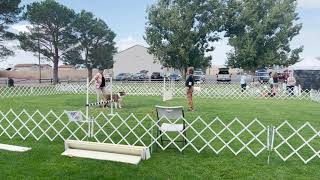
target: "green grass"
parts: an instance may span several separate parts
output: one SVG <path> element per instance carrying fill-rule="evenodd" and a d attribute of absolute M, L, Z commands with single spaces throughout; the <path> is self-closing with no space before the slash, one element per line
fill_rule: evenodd
<path fill-rule="evenodd" d="M 137 166 L 118 163 L 65 157 L 60 155 L 64 149 L 63 140 L 58 140 L 53 142 L 43 139 L 38 142 L 32 139 L 22 140 L 18 138 L 11 140 L 1 135 L 0 142 L 20 145 L 31 146 L 33 150 L 26 153 L 16 153 L 0 151 L 0 178 L 27 179 L 45 178 L 50 179 L 318 179 L 320 175 L 320 161 L 317 157 L 306 165 L 296 157 L 284 162 L 274 154 L 272 154 L 270 164 L 267 164 L 267 151 L 256 157 L 245 151 L 236 156 L 225 148 L 218 156 L 208 149 L 199 154 L 189 149 L 182 154 L 174 150 L 159 151 L 152 153 L 151 160 L 143 161 Z M 190 122 L 200 115 L 207 123 L 217 116 L 226 122 L 230 122 L 236 117 L 246 124 L 257 118 L 265 125 L 272 125 L 276 126 L 287 120 L 297 128 L 309 121 L 318 131 L 320 127 L 320 104 L 312 102 L 295 100 L 274 100 L 270 99 L 244 100 L 205 99 L 195 98 L 195 104 L 196 112 L 186 112 L 186 119 Z M 11 109 L 18 111 L 25 109 L 32 113 L 37 109 L 44 113 L 54 110 L 56 112 L 62 112 L 66 110 L 84 110 L 85 96 L 79 95 L 59 95 L 55 96 L 21 97 L 6 99 L 1 99 L 0 109 L 3 113 Z M 129 96 L 124 99 L 125 107 L 117 112 L 123 116 L 133 113 L 142 118 L 147 112 L 154 117 L 154 105 L 186 105 L 186 99 L 178 98 L 168 102 L 162 102 L 160 97 L 135 97 Z M 95 108 L 90 111 L 94 114 L 102 110 Z M 318 152 L 320 143 L 316 143 Z"/>

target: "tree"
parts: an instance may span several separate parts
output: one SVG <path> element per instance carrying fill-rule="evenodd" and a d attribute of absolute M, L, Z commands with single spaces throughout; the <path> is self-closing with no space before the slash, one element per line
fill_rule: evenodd
<path fill-rule="evenodd" d="M 84 10 L 77 14 L 75 22 L 72 25 L 74 33 L 77 37 L 77 39 L 80 44 L 79 48 L 78 48 L 73 51 L 69 52 L 66 59 L 66 63 L 75 65 L 78 64 L 85 65 L 88 70 L 88 76 L 90 80 L 92 77 L 92 69 L 98 67 L 111 68 L 113 65 L 113 55 L 116 51 L 114 39 L 116 35 L 110 29 L 104 21 L 100 19 L 95 18 L 93 14 Z"/>
<path fill-rule="evenodd" d="M 226 37 L 229 37 L 229 44 L 235 49 L 228 54 L 228 59 L 227 64 L 233 67 L 240 67 L 246 70 L 254 70 L 257 68 L 263 68 L 275 65 L 283 65 L 287 66 L 293 64 L 299 60 L 299 54 L 303 51 L 303 46 L 296 49 L 290 49 L 290 42 L 295 36 L 299 34 L 302 24 L 297 23 L 298 15 L 296 12 L 296 0 L 263 0 L 259 1 L 243 0 L 226 0 L 225 16 L 225 23 Z"/>
<path fill-rule="evenodd" d="M 3 44 L 3 41 L 10 40 L 12 40 L 16 38 L 14 34 L 7 31 L 9 23 L 10 24 L 16 23 L 19 19 L 18 15 L 19 15 L 23 7 L 19 7 L 21 0 L 0 0 L 0 58 L 2 59 L 15 54 L 14 53 L 14 52 L 8 48 Z"/>
<path fill-rule="evenodd" d="M 206 52 L 212 51 L 215 49 L 211 46 L 211 42 L 217 41 L 219 39 L 217 33 L 220 29 L 221 23 L 222 6 L 219 0 L 160 0 L 149 8 L 148 9 L 148 21 L 146 27 L 146 35 L 145 39 L 149 46 L 149 52 L 155 55 L 157 59 L 164 67 L 168 67 L 178 69 L 185 75 L 188 66 L 192 66 L 196 68 L 206 68 L 211 65 L 212 56 L 206 56 Z"/>
<path fill-rule="evenodd" d="M 31 23 L 29 27 L 30 32 L 21 33 L 19 39 L 21 48 L 26 51 L 30 51 L 35 53 L 39 52 L 43 55 L 45 59 L 53 62 L 53 83 L 56 84 L 58 83 L 58 67 L 59 61 L 64 59 L 67 52 L 72 50 L 75 45 L 76 47 L 76 40 L 72 33 L 71 25 L 75 18 L 75 12 L 72 10 L 60 4 L 53 0 L 47 0 L 40 2 L 35 2 L 27 6 L 27 10 L 24 14 L 23 17 Z"/>

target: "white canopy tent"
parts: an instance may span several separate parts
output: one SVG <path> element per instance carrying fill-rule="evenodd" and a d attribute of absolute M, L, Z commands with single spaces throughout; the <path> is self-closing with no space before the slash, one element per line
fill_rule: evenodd
<path fill-rule="evenodd" d="M 289 69 L 294 70 L 320 70 L 320 60 L 319 60 L 316 58 L 304 58 L 302 61 L 298 62 L 295 64 L 289 67 Z"/>

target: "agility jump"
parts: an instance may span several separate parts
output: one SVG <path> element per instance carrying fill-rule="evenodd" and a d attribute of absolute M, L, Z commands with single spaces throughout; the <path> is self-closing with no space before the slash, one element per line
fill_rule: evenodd
<path fill-rule="evenodd" d="M 149 148 L 141 146 L 136 146 L 116 144 L 92 142 L 88 141 L 69 140 L 65 140 L 65 152 L 62 153 L 62 155 L 70 157 L 88 158 L 91 159 L 112 161 L 126 163 L 134 164 L 138 164 L 142 160 L 146 160 L 151 157 L 150 153 Z M 87 79 L 86 105 L 86 120 L 88 123 L 89 128 L 88 132 L 88 136 L 91 137 L 93 136 L 94 126 L 94 122 L 95 120 L 91 118 L 89 120 L 89 108 L 93 106 L 101 105 L 105 106 L 110 103 L 111 107 L 111 111 L 109 115 L 113 115 L 113 103 L 116 109 L 118 104 L 121 109 L 121 97 L 125 95 L 124 91 L 116 94 L 112 94 L 112 77 L 110 83 L 110 95 L 103 98 L 106 99 L 98 102 L 89 103 L 89 79 Z"/>

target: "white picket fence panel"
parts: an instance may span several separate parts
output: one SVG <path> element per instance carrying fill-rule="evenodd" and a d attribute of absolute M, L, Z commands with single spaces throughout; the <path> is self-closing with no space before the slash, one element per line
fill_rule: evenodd
<path fill-rule="evenodd" d="M 132 114 L 128 116 L 122 116 L 118 114 L 110 116 L 101 112 L 91 117 L 87 120 L 83 112 L 79 112 L 83 121 L 70 121 L 66 112 L 59 113 L 52 111 L 43 113 L 38 110 L 31 112 L 24 110 L 17 112 L 12 109 L 6 112 L 0 111 L 0 137 L 12 139 L 21 139 L 25 140 L 32 139 L 38 141 L 42 140 L 59 141 L 70 139 L 81 140 L 85 140 L 117 144 L 138 145 L 164 150 L 173 147 L 181 151 L 193 151 L 200 153 L 204 151 L 208 151 L 217 154 L 227 151 L 231 152 L 235 155 L 242 153 L 249 153 L 256 157 L 266 152 L 272 153 L 284 161 L 297 157 L 306 164 L 312 160 L 320 158 L 320 131 L 315 128 L 308 122 L 299 127 L 295 127 L 286 121 L 278 126 L 266 126 L 257 119 L 247 123 L 235 118 L 231 121 L 224 121 L 217 117 L 209 121 L 202 118 L 198 117 L 193 120 L 184 119 L 170 120 L 164 117 L 158 120 L 153 118 L 151 115 L 139 116 Z M 156 132 L 159 128 L 159 122 L 172 123 L 176 123 L 183 120 L 187 123 L 185 130 L 174 134 L 171 132 L 163 132 L 160 137 Z M 160 141 L 161 136 L 169 141 L 162 144 Z M 186 144 L 175 141 L 180 139 L 186 139 Z"/>

